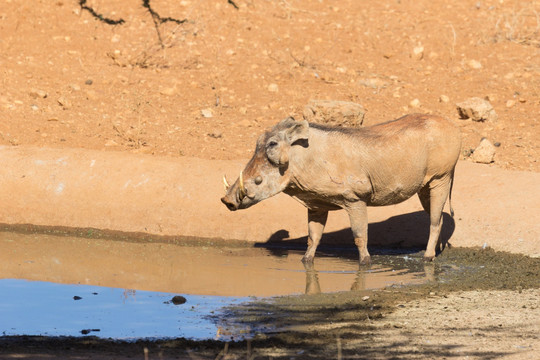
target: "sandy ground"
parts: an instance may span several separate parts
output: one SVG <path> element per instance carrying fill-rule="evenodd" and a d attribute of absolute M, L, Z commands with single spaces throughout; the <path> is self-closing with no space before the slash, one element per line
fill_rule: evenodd
<path fill-rule="evenodd" d="M 384 344 L 388 350 L 381 358 L 395 357 L 406 358 L 452 358 L 461 359 L 484 358 L 523 359 L 537 359 L 540 352 L 540 325 L 539 306 L 540 292 L 537 288 L 523 291 L 472 291 L 456 293 L 441 297 L 431 297 L 427 299 L 417 300 L 398 306 L 397 310 L 382 321 L 375 323 L 377 329 L 374 341 Z"/>
<path fill-rule="evenodd" d="M 195 159 L 232 161 L 226 165 L 237 166 L 250 156 L 256 138 L 267 127 L 290 114 L 301 119 L 303 107 L 311 99 L 347 100 L 360 103 L 367 109 L 365 124 L 373 124 L 412 112 L 436 113 L 455 120 L 462 128 L 464 155 L 477 146 L 482 136 L 499 143 L 494 164 L 486 165 L 489 182 L 472 186 L 460 196 L 466 198 L 480 191 L 509 214 L 497 209 L 486 221 L 480 212 L 485 198 L 477 197 L 470 211 L 477 215 L 462 227 L 457 221 L 455 236 L 464 228 L 474 235 L 476 245 L 493 242 L 503 228 L 513 229 L 505 250 L 515 249 L 527 238 L 533 248 L 540 241 L 532 226 L 539 224 L 534 204 L 521 206 L 515 198 L 533 199 L 540 193 L 536 179 L 540 170 L 539 121 L 540 105 L 540 1 L 381 1 L 368 3 L 355 1 L 232 1 L 238 8 L 226 1 L 150 1 L 154 15 L 138 1 L 120 0 L 113 1 L 91 0 L 83 3 L 95 11 L 96 17 L 76 1 L 38 1 L 6 0 L 0 8 L 0 143 L 17 150 L 26 148 L 103 150 L 111 154 L 145 153 L 158 164 L 187 163 Z M 382 321 L 380 332 L 391 348 L 402 351 L 395 357 L 454 357 L 485 358 L 483 350 L 489 347 L 500 358 L 525 358 L 538 349 L 538 311 L 532 312 L 539 295 L 536 289 L 519 293 L 474 291 L 414 302 L 392 314 L 404 327 L 387 329 Z M 458 119 L 455 104 L 473 96 L 489 99 L 498 114 L 498 122 L 476 122 Z M 62 347 L 29 358 L 68 357 Z M 113 355 L 91 351 L 74 355 L 79 358 L 109 358 Z M 102 19 L 124 20 L 114 26 Z M 512 186 L 519 178 L 528 186 Z M 13 222 L 3 213 L 1 223 Z M 168 17 L 186 22 L 160 20 Z M 411 221 L 407 218 L 396 223 L 400 225 Z M 103 219 L 117 216 L 111 211 Z M 525 172 L 505 173 L 500 169 Z M 490 235 L 482 242 L 482 232 Z M 159 233 L 158 226 L 148 232 Z M 295 358 L 309 357 L 303 352 Z M 12 201 L 5 191 L 1 196 Z"/>

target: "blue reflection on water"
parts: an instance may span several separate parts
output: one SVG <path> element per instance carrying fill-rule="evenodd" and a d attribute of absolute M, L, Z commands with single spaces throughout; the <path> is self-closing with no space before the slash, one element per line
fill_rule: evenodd
<path fill-rule="evenodd" d="M 0 334 L 11 335 L 82 336 L 87 333 L 98 337 L 120 339 L 182 337 L 192 339 L 207 339 L 216 337 L 217 327 L 207 316 L 219 312 L 221 308 L 233 303 L 248 301 L 250 298 L 242 298 L 211 296 L 183 295 L 188 301 L 181 305 L 174 305 L 171 300 L 174 294 L 83 285 L 66 285 L 47 282 L 7 279 L 0 279 Z"/>

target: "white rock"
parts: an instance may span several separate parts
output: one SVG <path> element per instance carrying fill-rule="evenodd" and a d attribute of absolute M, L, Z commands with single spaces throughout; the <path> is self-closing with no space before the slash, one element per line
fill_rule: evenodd
<path fill-rule="evenodd" d="M 477 97 L 473 97 L 463 102 L 456 104 L 457 110 L 459 114 L 462 119 L 466 119 L 470 118 L 474 121 L 497 121 L 497 115 L 492 105 L 486 100 Z"/>
<path fill-rule="evenodd" d="M 273 83 L 268 86 L 268 91 L 273 92 L 278 92 L 279 89 L 277 84 Z"/>
<path fill-rule="evenodd" d="M 483 137 L 478 147 L 474 151 L 471 157 L 472 160 L 477 163 L 481 163 L 488 164 L 494 161 L 495 151 L 496 153 L 496 147 L 487 139 Z"/>
<path fill-rule="evenodd" d="M 305 107 L 303 113 L 303 118 L 311 122 L 315 122 L 337 126 L 349 126 L 358 127 L 362 125 L 365 113 L 365 109 L 359 104 L 351 102 L 330 100 L 311 100 Z"/>
<path fill-rule="evenodd" d="M 57 99 L 58 104 L 62 106 L 64 109 L 68 109 L 71 108 L 71 103 L 68 99 L 63 96 L 62 96 Z"/>
<path fill-rule="evenodd" d="M 449 97 L 445 95 L 441 95 L 439 98 L 439 101 L 444 103 L 448 103 L 450 101 Z"/>
<path fill-rule="evenodd" d="M 508 100 L 506 103 L 506 107 L 509 108 L 513 107 L 516 103 L 516 101 L 514 100 Z"/>
<path fill-rule="evenodd" d="M 211 109 L 207 108 L 208 109 L 202 109 L 201 111 L 201 115 L 206 118 L 211 118 L 213 117 L 213 113 Z"/>
<path fill-rule="evenodd" d="M 358 80 L 358 84 L 363 86 L 372 88 L 376 89 L 381 88 L 385 88 L 388 84 L 388 82 L 382 79 L 375 77 L 371 78 L 362 79 Z"/>
<path fill-rule="evenodd" d="M 176 86 L 172 86 L 174 87 L 170 87 L 164 88 L 160 90 L 160 94 L 164 95 L 169 96 L 175 95 L 177 93 L 177 89 Z"/>
<path fill-rule="evenodd" d="M 424 47 L 422 46 L 416 46 L 418 47 L 414 47 L 411 54 L 414 59 L 420 60 L 423 58 L 424 54 Z"/>
<path fill-rule="evenodd" d="M 36 89 L 31 89 L 29 95 L 34 98 L 45 98 L 49 95 L 44 90 Z"/>
<path fill-rule="evenodd" d="M 416 98 L 412 100 L 409 104 L 411 107 L 415 108 L 419 108 L 420 106 L 420 100 Z"/>
<path fill-rule="evenodd" d="M 482 68 L 482 64 L 479 61 L 475 60 L 469 60 L 467 64 L 471 69 L 480 69 Z"/>

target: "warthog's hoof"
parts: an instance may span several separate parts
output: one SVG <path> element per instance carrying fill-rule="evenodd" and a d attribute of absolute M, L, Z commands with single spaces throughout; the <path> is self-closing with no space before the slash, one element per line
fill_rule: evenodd
<path fill-rule="evenodd" d="M 423 257 L 424 261 L 425 262 L 432 262 L 435 258 L 435 256 L 425 256 Z"/>
<path fill-rule="evenodd" d="M 365 266 L 363 265 L 367 266 L 371 265 L 371 258 L 370 256 L 366 256 L 362 258 L 360 258 L 360 262 L 359 260 L 360 265 Z"/>

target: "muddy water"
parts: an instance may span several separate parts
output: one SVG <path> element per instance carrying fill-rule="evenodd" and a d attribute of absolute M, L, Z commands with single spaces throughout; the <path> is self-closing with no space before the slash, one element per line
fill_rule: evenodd
<path fill-rule="evenodd" d="M 36 234 L 0 232 L 0 331 L 8 335 L 93 335 L 110 338 L 182 337 L 197 339 L 219 338 L 220 327 L 208 316 L 219 314 L 221 308 L 262 297 L 307 293 L 311 294 L 353 290 L 375 289 L 394 284 L 402 285 L 421 283 L 433 275 L 424 271 L 420 257 L 416 255 L 375 255 L 373 267 L 359 269 L 355 254 L 339 253 L 326 256 L 322 250 L 313 267 L 305 268 L 301 262 L 302 252 L 296 250 L 217 246 L 142 242 L 119 241 Z M 176 295 L 181 295 L 187 301 L 177 306 L 170 300 Z"/>

